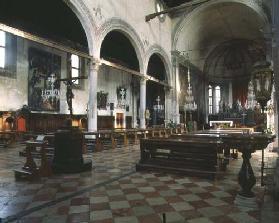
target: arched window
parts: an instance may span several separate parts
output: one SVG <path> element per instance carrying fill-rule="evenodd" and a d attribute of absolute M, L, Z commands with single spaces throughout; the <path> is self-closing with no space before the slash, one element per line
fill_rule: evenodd
<path fill-rule="evenodd" d="M 80 76 L 80 60 L 78 56 L 73 54 L 71 56 L 71 76 L 72 78 L 76 78 Z M 79 84 L 79 80 L 77 80 L 79 79 L 75 80 L 74 84 L 78 85 Z"/>
<path fill-rule="evenodd" d="M 213 94 L 212 87 L 210 84 L 208 88 L 208 93 L 209 97 L 208 99 L 209 101 L 208 100 L 209 110 L 209 114 L 213 114 Z"/>
<path fill-rule="evenodd" d="M 219 106 L 221 98 L 221 91 L 220 86 L 216 86 L 215 89 L 215 109 L 216 113 L 219 113 L 219 108 L 220 110 Z"/>

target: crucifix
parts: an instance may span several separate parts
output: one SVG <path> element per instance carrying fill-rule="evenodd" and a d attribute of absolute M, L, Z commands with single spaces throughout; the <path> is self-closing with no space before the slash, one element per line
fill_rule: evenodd
<path fill-rule="evenodd" d="M 73 112 L 72 104 L 72 100 L 74 97 L 74 95 L 72 91 L 73 86 L 75 82 L 76 81 L 82 79 L 86 79 L 89 77 L 85 76 L 81 76 L 79 77 L 75 77 L 67 78 L 57 79 L 57 81 L 59 81 L 63 82 L 66 86 L 67 87 L 66 94 L 66 98 L 68 106 L 68 110 L 70 111 L 70 118 L 72 118 Z"/>

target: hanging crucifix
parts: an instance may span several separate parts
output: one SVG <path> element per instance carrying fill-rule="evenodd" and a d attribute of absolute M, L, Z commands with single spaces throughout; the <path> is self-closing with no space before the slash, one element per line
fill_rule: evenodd
<path fill-rule="evenodd" d="M 72 104 L 72 100 L 74 97 L 73 91 L 72 90 L 75 83 L 75 81 L 82 79 L 86 79 L 89 77 L 85 76 L 81 76 L 79 77 L 64 78 L 56 80 L 59 81 L 63 82 L 66 86 L 67 87 L 66 92 L 66 98 L 68 106 L 68 110 L 70 111 L 70 118 L 72 118 L 73 112 Z"/>

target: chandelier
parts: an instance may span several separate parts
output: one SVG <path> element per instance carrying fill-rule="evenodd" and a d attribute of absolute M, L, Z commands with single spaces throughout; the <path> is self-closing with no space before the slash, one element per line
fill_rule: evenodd
<path fill-rule="evenodd" d="M 252 78 L 254 87 L 255 97 L 257 101 L 261 106 L 263 112 L 268 102 L 271 98 L 271 94 L 273 82 L 273 72 L 270 68 L 270 63 L 266 61 L 259 61 L 261 62 L 257 62 L 254 66 L 254 69 L 252 73 Z"/>
<path fill-rule="evenodd" d="M 190 83 L 190 69 L 188 64 L 188 70 L 187 74 L 188 82 L 188 86 L 186 91 L 185 102 L 184 109 L 185 111 L 189 111 L 191 112 L 197 110 L 197 104 L 195 103 L 194 98 L 192 91 L 192 87 Z"/>

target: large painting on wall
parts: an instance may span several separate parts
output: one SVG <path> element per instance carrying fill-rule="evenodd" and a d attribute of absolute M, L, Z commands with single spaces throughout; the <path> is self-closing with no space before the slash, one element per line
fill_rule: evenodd
<path fill-rule="evenodd" d="M 36 111 L 59 111 L 60 105 L 59 95 L 60 87 L 60 81 L 56 81 L 61 78 L 61 57 L 55 54 L 47 52 L 34 48 L 29 48 L 28 53 L 29 68 L 28 81 L 28 103 L 31 110 Z"/>

